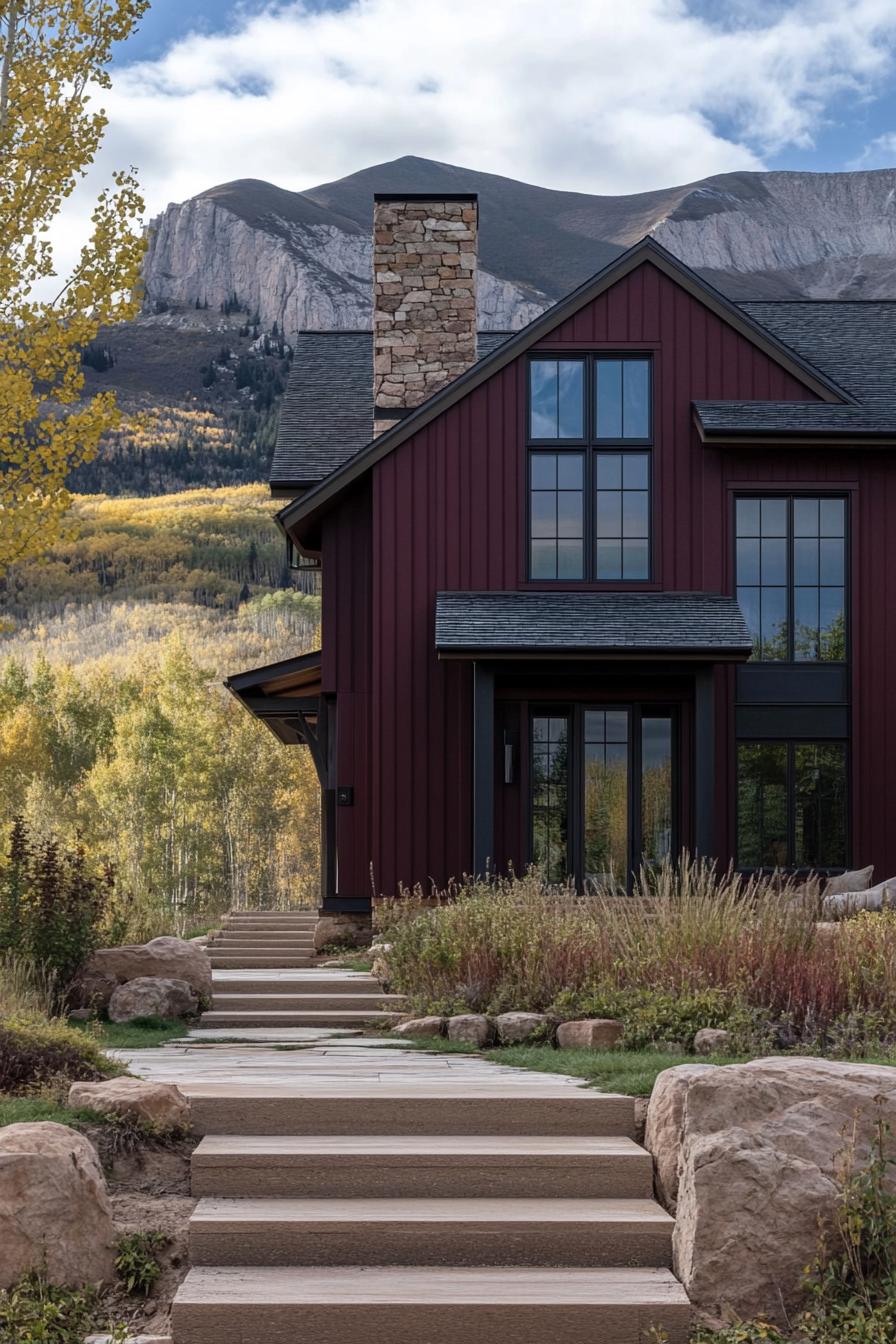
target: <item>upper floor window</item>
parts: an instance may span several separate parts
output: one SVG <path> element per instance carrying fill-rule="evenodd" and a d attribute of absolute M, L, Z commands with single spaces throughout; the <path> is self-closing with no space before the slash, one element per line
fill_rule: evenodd
<path fill-rule="evenodd" d="M 736 502 L 736 580 L 738 601 L 754 639 L 754 657 L 762 661 L 843 661 L 846 656 L 845 563 L 846 541 L 846 504 L 842 497 L 772 497 L 738 498 Z"/>
<path fill-rule="evenodd" d="M 650 577 L 650 500 L 652 415 L 650 358 L 642 355 L 611 356 L 533 357 L 529 366 L 529 538 L 529 573 L 533 580 L 645 581 Z"/>

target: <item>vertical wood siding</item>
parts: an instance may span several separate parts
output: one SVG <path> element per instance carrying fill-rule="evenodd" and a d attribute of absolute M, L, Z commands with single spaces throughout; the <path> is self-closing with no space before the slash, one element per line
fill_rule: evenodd
<path fill-rule="evenodd" d="M 326 687 L 338 692 L 340 769 L 353 770 L 355 808 L 338 810 L 340 893 L 361 896 L 369 890 L 368 866 L 372 861 L 376 890 L 391 894 L 400 883 L 444 883 L 470 866 L 472 843 L 471 752 L 471 668 L 465 663 L 439 662 L 434 653 L 434 601 L 437 590 L 525 588 L 525 356 L 500 371 L 376 465 L 371 472 L 369 501 L 362 493 L 341 505 L 324 525 L 324 635 Z M 888 809 L 896 804 L 896 753 L 885 681 L 896 664 L 896 619 L 888 615 L 886 573 L 896 542 L 883 522 L 896 490 L 885 456 L 825 450 L 727 452 L 702 447 L 692 425 L 691 401 L 702 399 L 815 399 L 804 386 L 647 262 L 540 341 L 539 349 L 640 349 L 653 351 L 655 375 L 655 584 L 662 589 L 732 591 L 730 488 L 733 484 L 861 483 L 852 514 L 852 617 L 854 664 L 854 854 L 896 873 L 896 826 L 887 828 Z M 718 848 L 724 858 L 731 851 L 733 811 L 733 671 L 722 668 L 717 675 L 719 792 L 729 799 L 718 819 Z M 519 789 L 508 791 L 507 805 L 521 816 Z M 351 579 L 341 573 L 346 563 L 362 567 Z M 356 731 L 361 737 L 351 750 L 345 738 Z M 521 865 L 525 853 L 505 856 Z"/>

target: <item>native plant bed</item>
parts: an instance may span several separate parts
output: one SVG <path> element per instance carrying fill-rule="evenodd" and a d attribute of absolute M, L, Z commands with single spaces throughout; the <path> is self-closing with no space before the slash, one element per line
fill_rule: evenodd
<path fill-rule="evenodd" d="M 818 924 L 817 899 L 781 877 L 748 880 L 684 856 L 680 862 L 640 873 L 632 899 L 602 889 L 581 898 L 568 888 L 547 886 L 534 870 L 524 877 L 466 884 L 424 899 L 418 891 L 381 904 L 377 913 L 380 936 L 388 945 L 389 989 L 407 995 L 410 1016 L 521 1011 L 548 1013 L 561 1020 L 589 1017 L 612 1018 L 624 1023 L 623 1048 L 637 1050 L 665 1043 L 668 1053 L 688 1053 L 698 1029 L 728 1029 L 732 1054 L 748 1055 L 792 1049 L 850 1057 L 887 1056 L 896 1041 L 896 912 L 864 913 L 835 926 Z"/>

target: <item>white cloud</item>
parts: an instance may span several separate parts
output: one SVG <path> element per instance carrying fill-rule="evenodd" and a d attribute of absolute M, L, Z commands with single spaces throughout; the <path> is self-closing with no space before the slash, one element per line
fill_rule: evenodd
<path fill-rule="evenodd" d="M 870 170 L 882 168 L 892 168 L 896 162 L 896 131 L 891 131 L 879 135 L 872 140 L 849 166 L 855 169 L 865 169 Z"/>
<path fill-rule="evenodd" d="M 524 179 L 546 186 L 608 194 L 648 190 L 724 171 L 762 168 L 765 156 L 793 146 L 810 147 L 834 98 L 866 98 L 893 71 L 896 7 L 891 0 L 778 0 L 758 5 L 711 3 L 699 11 L 682 0 L 355 0 L 339 10 L 310 9 L 301 3 L 275 3 L 224 33 L 186 37 L 159 60 L 121 67 L 104 102 L 112 120 L 104 149 L 55 237 L 61 270 L 74 255 L 91 197 L 114 165 L 137 164 L 151 214 L 212 184 L 240 177 L 263 177 L 298 190 L 409 152 Z"/>

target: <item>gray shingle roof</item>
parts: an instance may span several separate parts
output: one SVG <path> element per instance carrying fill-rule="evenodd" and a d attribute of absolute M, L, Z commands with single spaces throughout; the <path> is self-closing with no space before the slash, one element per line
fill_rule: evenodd
<path fill-rule="evenodd" d="M 742 303 L 741 308 L 806 360 L 829 375 L 859 404 L 850 406 L 813 402 L 695 402 L 695 410 L 706 434 L 736 434 L 759 433 L 809 435 L 850 434 L 858 437 L 880 435 L 896 437 L 896 301 L 767 301 Z"/>
<path fill-rule="evenodd" d="M 516 592 L 443 592 L 436 594 L 435 647 L 444 655 L 579 652 L 585 654 L 654 653 L 749 657 L 752 639 L 735 599 L 713 594 L 676 592 L 644 593 L 553 591 Z"/>
<path fill-rule="evenodd" d="M 307 486 L 322 480 L 371 442 L 373 430 L 373 375 L 372 332 L 362 331 L 301 332 L 295 339 L 292 370 L 281 407 L 279 431 L 270 474 L 271 487 Z M 509 337 L 507 332 L 479 332 L 478 337 L 478 357 L 485 358 Z"/>
<path fill-rule="evenodd" d="M 806 361 L 832 379 L 859 403 L 853 406 L 814 402 L 695 402 L 697 416 L 707 436 L 733 434 L 896 436 L 896 301 L 752 301 L 738 306 Z M 271 471 L 273 487 L 311 486 L 323 480 L 364 448 L 372 438 L 372 337 L 369 331 L 301 332 L 296 339 L 293 368 L 281 410 L 279 434 Z M 479 333 L 479 358 L 486 358 L 509 337 L 504 331 Z"/>

